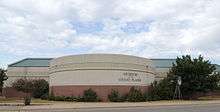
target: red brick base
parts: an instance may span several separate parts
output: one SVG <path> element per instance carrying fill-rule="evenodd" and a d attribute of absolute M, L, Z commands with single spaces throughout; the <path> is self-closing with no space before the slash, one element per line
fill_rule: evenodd
<path fill-rule="evenodd" d="M 20 92 L 11 87 L 6 87 L 8 88 L 3 88 L 2 95 L 3 93 L 3 97 L 4 96 L 7 98 L 16 97 L 17 98 L 21 98 L 25 96 L 26 94 L 22 92 Z"/>
<path fill-rule="evenodd" d="M 122 95 L 127 94 L 132 86 L 94 86 L 96 85 L 90 86 L 79 85 L 75 86 L 51 86 L 50 88 L 50 92 L 53 91 L 53 94 L 56 96 L 79 96 L 83 95 L 83 91 L 88 89 L 90 88 L 97 93 L 98 97 L 101 98 L 102 101 L 108 101 L 108 94 L 110 94 L 112 90 L 112 89 L 116 90 Z M 139 89 L 143 92 L 147 91 L 148 90 L 148 86 L 136 86 L 135 88 Z"/>

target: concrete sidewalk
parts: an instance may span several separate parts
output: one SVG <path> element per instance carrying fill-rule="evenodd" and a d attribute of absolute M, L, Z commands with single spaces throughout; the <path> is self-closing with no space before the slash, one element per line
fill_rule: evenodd
<path fill-rule="evenodd" d="M 90 108 L 118 108 L 135 107 L 139 107 L 156 106 L 165 106 L 186 105 L 190 105 L 215 104 L 220 104 L 220 100 L 212 100 L 208 101 L 161 101 L 143 102 L 133 103 L 129 102 L 115 103 L 105 102 L 92 103 L 74 102 L 57 102 L 51 103 L 45 104 L 47 103 L 39 104 L 33 104 L 30 106 L 2 106 L 2 109 L 0 105 L 0 110 L 31 110 L 56 109 L 73 109 Z M 8 107 L 10 108 L 7 108 Z"/>

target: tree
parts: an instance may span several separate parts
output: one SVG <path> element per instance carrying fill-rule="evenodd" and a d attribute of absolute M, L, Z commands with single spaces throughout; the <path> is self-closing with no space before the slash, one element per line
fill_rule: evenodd
<path fill-rule="evenodd" d="M 34 88 L 33 89 L 34 85 L 33 87 L 33 81 L 31 80 L 23 79 L 19 79 L 13 83 L 12 86 L 14 88 L 18 91 L 20 91 L 26 93 L 26 95 L 24 99 L 25 100 L 24 104 L 25 102 L 25 105 L 30 105 L 31 99 L 31 95 L 30 95 Z"/>
<path fill-rule="evenodd" d="M 21 91 L 25 93 L 31 93 L 33 90 L 34 85 L 33 87 L 33 81 L 25 79 L 19 79 L 13 83 L 12 86 L 13 87 L 18 91 Z"/>
<path fill-rule="evenodd" d="M 44 95 L 47 95 L 48 97 L 49 89 L 49 84 L 46 80 L 42 79 L 38 79 L 40 80 L 33 80 L 33 97 L 36 98 L 40 98 Z"/>
<path fill-rule="evenodd" d="M 218 83 L 220 80 L 220 75 L 218 74 L 214 74 L 215 66 L 208 60 L 204 60 L 204 59 L 201 55 L 197 58 L 192 59 L 190 55 L 185 55 L 187 56 L 177 57 L 176 62 L 177 63 L 173 63 L 173 65 L 169 73 L 168 74 L 168 78 L 171 82 L 173 79 L 174 83 L 178 76 L 180 76 L 182 80 L 182 84 L 180 88 L 182 93 L 183 97 L 187 99 L 192 99 L 194 95 L 195 96 L 198 96 L 195 94 L 200 93 L 205 93 L 214 90 L 218 87 Z"/>
<path fill-rule="evenodd" d="M 6 70 L 0 68 L 0 95 L 2 95 L 2 91 L 4 83 L 4 81 L 8 79 L 7 75 L 6 74 Z"/>

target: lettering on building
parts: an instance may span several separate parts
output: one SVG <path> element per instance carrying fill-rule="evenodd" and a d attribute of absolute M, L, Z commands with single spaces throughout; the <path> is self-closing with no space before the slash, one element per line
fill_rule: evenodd
<path fill-rule="evenodd" d="M 139 74 L 137 73 L 126 72 L 121 75 L 123 76 L 119 78 L 118 81 L 123 82 L 141 82 L 141 79 Z"/>

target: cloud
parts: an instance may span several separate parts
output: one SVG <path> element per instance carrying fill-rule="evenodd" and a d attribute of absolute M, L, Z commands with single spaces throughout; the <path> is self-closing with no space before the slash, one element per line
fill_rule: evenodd
<path fill-rule="evenodd" d="M 29 57 L 56 57 L 64 55 L 84 53 L 119 53 L 128 54 L 153 58 L 174 58 L 183 54 L 190 54 L 194 56 L 201 54 L 215 62 L 220 64 L 220 48 L 219 44 L 220 40 L 219 36 L 220 20 L 220 4 L 219 0 L 198 0 L 193 2 L 189 0 L 168 0 L 164 1 L 158 0 L 82 0 L 67 0 L 63 1 L 59 0 L 49 0 L 45 1 L 33 0 L 0 0 L 0 52 L 0 62 L 4 65 L 22 58 Z"/>

